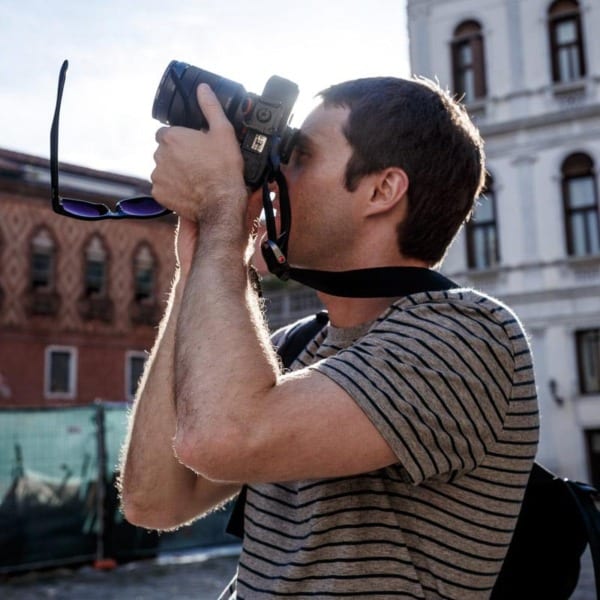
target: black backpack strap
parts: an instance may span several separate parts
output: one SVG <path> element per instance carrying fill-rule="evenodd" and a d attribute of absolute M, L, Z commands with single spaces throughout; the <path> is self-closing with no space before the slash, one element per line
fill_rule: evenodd
<path fill-rule="evenodd" d="M 247 485 L 242 485 L 240 492 L 234 502 L 225 531 L 229 534 L 242 539 L 244 534 L 244 516 L 247 492 Z"/>
<path fill-rule="evenodd" d="M 596 598 L 600 600 L 600 514 L 597 503 L 600 501 L 600 495 L 598 491 L 594 486 L 584 483 L 565 479 L 565 484 L 578 510 L 585 528 L 592 558 L 596 588 Z"/>
<path fill-rule="evenodd" d="M 285 334 L 282 344 L 276 347 L 276 351 L 280 358 L 284 368 L 289 368 L 294 361 L 300 354 L 307 345 L 328 322 L 329 319 L 327 311 L 322 311 L 318 313 L 305 318 L 294 324 L 287 334 Z"/>
<path fill-rule="evenodd" d="M 565 600 L 571 597 L 577 586 L 581 568 L 581 558 L 589 542 L 593 557 L 596 582 L 600 581 L 598 570 L 600 563 L 600 516 L 593 502 L 596 491 L 593 487 L 560 478 L 538 463 L 534 462 L 523 500 L 513 536 L 505 559 L 491 595 L 491 600 L 529 600 L 533 598 L 551 598 L 557 600 Z"/>

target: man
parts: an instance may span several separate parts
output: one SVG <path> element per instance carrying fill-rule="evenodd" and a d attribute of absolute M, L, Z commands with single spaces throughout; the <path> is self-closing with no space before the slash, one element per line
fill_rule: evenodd
<path fill-rule="evenodd" d="M 244 542 L 237 579 L 237 598 L 303 597 L 488 598 L 508 548 L 536 448 L 538 429 L 536 397 L 529 348 L 519 321 L 505 306 L 472 290 L 426 291 L 396 298 L 321 295 L 331 322 L 301 353 L 291 373 L 281 373 L 248 272 L 250 254 L 249 225 L 259 213 L 258 198 L 245 190 L 239 144 L 214 94 L 201 84 L 197 98 L 210 126 L 204 133 L 176 127 L 159 129 L 152 194 L 180 216 L 177 240 L 178 269 L 169 304 L 136 401 L 123 466 L 122 495 L 126 519 L 148 528 L 167 529 L 186 523 L 235 495 L 243 484 L 248 484 Z M 331 273 L 379 267 L 437 267 L 480 192 L 484 176 L 483 142 L 463 110 L 444 92 L 428 81 L 375 78 L 339 84 L 322 93 L 323 102 L 307 118 L 285 174 L 293 217 L 288 258 L 292 265 Z"/>

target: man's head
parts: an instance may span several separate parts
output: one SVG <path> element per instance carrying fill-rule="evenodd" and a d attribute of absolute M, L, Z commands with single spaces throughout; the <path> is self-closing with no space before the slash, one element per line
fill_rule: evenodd
<path fill-rule="evenodd" d="M 485 176 L 483 144 L 479 134 L 463 108 L 435 83 L 422 78 L 407 80 L 388 77 L 359 79 L 335 85 L 320 93 L 324 107 L 343 107 L 350 110 L 343 132 L 353 151 L 346 167 L 345 186 L 350 192 L 355 189 L 363 177 L 390 167 L 400 167 L 409 179 L 406 216 L 398 226 L 397 235 L 399 250 L 402 256 L 420 260 L 433 267 L 442 260 L 450 244 L 473 208 L 475 198 L 480 194 Z"/>

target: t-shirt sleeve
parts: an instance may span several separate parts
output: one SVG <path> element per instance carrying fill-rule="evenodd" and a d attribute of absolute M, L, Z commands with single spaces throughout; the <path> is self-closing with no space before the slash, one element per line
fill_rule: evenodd
<path fill-rule="evenodd" d="M 446 478 L 475 469 L 501 438 L 511 393 L 514 367 L 513 348 L 498 312 L 491 311 L 483 306 L 433 302 L 405 307 L 395 307 L 363 337 L 350 347 L 310 367 L 326 375 L 346 390 L 366 414 L 395 453 L 408 481 L 415 484 L 434 477 Z"/>

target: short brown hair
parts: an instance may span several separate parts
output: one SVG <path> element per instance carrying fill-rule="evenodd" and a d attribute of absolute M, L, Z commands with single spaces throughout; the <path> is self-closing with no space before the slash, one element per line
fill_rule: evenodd
<path fill-rule="evenodd" d="M 398 243 L 400 251 L 404 256 L 422 260 L 431 266 L 438 264 L 444 257 L 452 241 L 471 213 L 476 199 L 481 192 L 485 179 L 485 161 L 482 139 L 462 106 L 437 84 L 425 78 L 402 79 L 390 77 L 379 77 L 354 80 L 332 86 L 319 94 L 325 106 L 341 106 L 349 108 L 350 113 L 343 132 L 354 151 L 346 167 L 345 186 L 352 191 L 363 176 L 394 166 L 402 168 L 409 178 L 407 217 L 398 225 Z"/>

